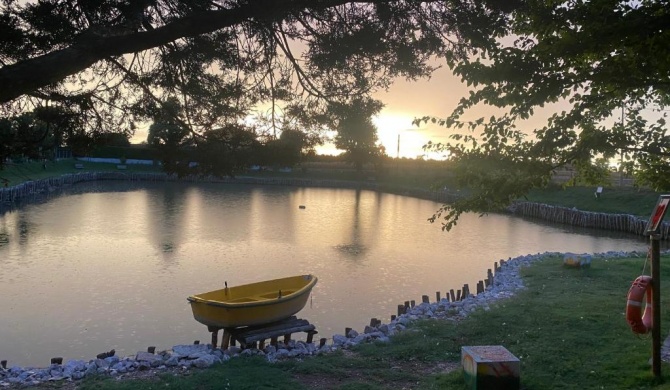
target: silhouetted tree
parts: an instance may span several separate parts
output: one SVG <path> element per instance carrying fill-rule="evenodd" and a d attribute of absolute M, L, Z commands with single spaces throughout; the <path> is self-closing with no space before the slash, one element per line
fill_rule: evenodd
<path fill-rule="evenodd" d="M 335 137 L 335 146 L 339 149 L 345 151 L 345 158 L 353 164 L 358 171 L 362 170 L 363 164 L 376 162 L 382 154 L 382 149 L 378 142 L 377 133 L 377 129 L 372 121 L 372 117 L 381 111 L 383 106 L 381 102 L 370 99 L 362 99 L 356 98 L 350 102 L 343 104 L 331 104 L 330 109 L 330 114 L 337 133 Z"/>
<path fill-rule="evenodd" d="M 446 119 L 428 118 L 454 130 L 450 143 L 430 145 L 430 149 L 445 151 L 456 164 L 457 182 L 470 189 L 471 196 L 442 208 L 433 219 L 444 218 L 444 229 L 452 228 L 461 212 L 499 210 L 532 188 L 546 185 L 554 169 L 569 164 L 578 169 L 581 177 L 595 182 L 602 181 L 607 172 L 596 162 L 598 157 L 625 163 L 621 166 L 636 177 L 639 183 L 660 190 L 670 190 L 670 139 L 665 118 L 670 96 L 670 8 L 667 2 L 658 0 L 626 1 L 619 0 L 566 2 L 513 0 L 497 3 L 506 16 L 504 28 L 466 37 L 466 44 L 475 50 L 468 58 L 447 57 L 449 65 L 473 89 Z M 544 106 L 559 107 L 540 128 L 529 128 L 527 120 Z M 480 111 L 488 106 L 495 115 L 469 120 L 474 106 Z M 494 15 L 491 22 L 499 23 L 499 15 Z"/>
<path fill-rule="evenodd" d="M 373 1 L 365 2 L 338 0 L 192 0 L 175 2 L 171 0 L 29 1 L 3 1 L 0 7 L 0 107 L 6 115 L 48 103 L 65 107 L 78 114 L 89 132 L 133 132 L 135 123 L 153 120 L 164 102 L 178 101 L 182 110 L 174 112 L 174 122 L 197 138 L 210 130 L 241 123 L 259 107 L 269 112 L 275 136 L 281 133 L 281 124 L 291 123 L 291 127 L 307 133 L 324 130 L 318 117 L 325 114 L 329 103 L 342 103 L 387 87 L 398 77 L 413 79 L 430 75 L 433 68 L 428 61 L 436 55 L 467 56 L 463 41 L 474 32 L 493 31 L 497 25 L 490 23 L 493 12 L 485 2 L 462 1 Z"/>

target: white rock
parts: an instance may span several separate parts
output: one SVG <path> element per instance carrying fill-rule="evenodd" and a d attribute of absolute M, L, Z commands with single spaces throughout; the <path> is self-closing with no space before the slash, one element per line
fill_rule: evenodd
<path fill-rule="evenodd" d="M 218 361 L 218 360 L 219 359 L 212 355 L 205 355 L 200 357 L 193 361 L 193 366 L 200 368 L 206 368 L 211 367 L 214 363 Z"/>

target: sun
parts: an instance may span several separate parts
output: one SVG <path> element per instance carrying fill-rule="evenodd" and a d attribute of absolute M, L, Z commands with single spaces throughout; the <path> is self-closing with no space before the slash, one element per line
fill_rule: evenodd
<path fill-rule="evenodd" d="M 406 114 L 391 113 L 382 111 L 378 116 L 373 117 L 373 122 L 377 128 L 378 138 L 382 145 L 386 148 L 386 152 L 390 157 L 415 158 L 424 155 L 422 147 L 426 144 L 428 140 L 423 132 L 417 127 L 412 124 L 414 117 Z"/>

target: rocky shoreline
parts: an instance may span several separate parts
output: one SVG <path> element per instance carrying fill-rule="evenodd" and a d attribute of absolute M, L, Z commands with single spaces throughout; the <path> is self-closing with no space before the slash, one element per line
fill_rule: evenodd
<path fill-rule="evenodd" d="M 318 355 L 352 347 L 359 344 L 369 342 L 390 342 L 390 337 L 399 332 L 405 331 L 415 321 L 422 319 L 438 319 L 448 321 L 459 321 L 478 309 L 488 311 L 490 303 L 511 297 L 519 290 L 525 288 L 518 270 L 542 259 L 564 255 L 555 251 L 521 256 L 501 262 L 492 283 L 485 291 L 475 295 L 469 295 L 462 300 L 451 302 L 447 297 L 432 303 L 424 302 L 411 308 L 388 323 L 379 323 L 375 326 L 366 326 L 360 333 L 352 329 L 345 335 L 334 335 L 330 344 L 319 345 L 292 340 L 285 344 L 279 341 L 277 346 L 267 346 L 263 350 L 253 349 L 242 350 L 236 346 L 232 346 L 225 350 L 215 349 L 209 344 L 175 345 L 169 350 L 158 352 L 139 352 L 133 356 L 120 357 L 114 356 L 114 351 L 101 354 L 96 358 L 88 361 L 78 360 L 71 360 L 64 363 L 56 362 L 47 367 L 41 368 L 11 366 L 5 367 L 6 361 L 0 369 L 0 388 L 38 386 L 44 383 L 70 381 L 76 381 L 89 376 L 107 375 L 118 378 L 133 377 L 135 373 L 145 372 L 149 374 L 164 372 L 183 373 L 193 369 L 203 369 L 218 364 L 223 364 L 230 359 L 247 356 L 262 356 L 270 362 Z M 645 257 L 647 253 L 635 252 L 607 252 L 590 255 L 599 258 Z M 670 357 L 669 349 L 664 347 L 664 359 Z"/>

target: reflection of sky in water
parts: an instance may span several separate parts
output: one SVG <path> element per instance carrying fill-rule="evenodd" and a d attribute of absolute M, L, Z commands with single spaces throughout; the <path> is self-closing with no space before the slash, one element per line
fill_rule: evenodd
<path fill-rule="evenodd" d="M 225 281 L 232 285 L 308 272 L 320 277 L 309 303 L 300 315 L 314 322 L 323 338 L 343 332 L 345 327 L 363 328 L 373 316 L 387 321 L 401 302 L 470 284 L 471 290 L 496 260 L 520 255 L 548 251 L 599 252 L 610 250 L 646 250 L 644 239 L 600 236 L 596 237 L 500 215 L 464 215 L 456 229 L 446 234 L 426 220 L 438 208 L 438 203 L 376 192 L 338 189 L 149 183 L 97 182 L 73 186 L 66 195 L 0 215 L 0 357 L 18 365 L 46 365 L 52 356 L 89 359 L 114 347 L 120 355 L 132 354 L 152 344 L 162 349 L 197 339 L 209 341 L 206 327 L 193 320 L 186 296 L 223 287 Z"/>

